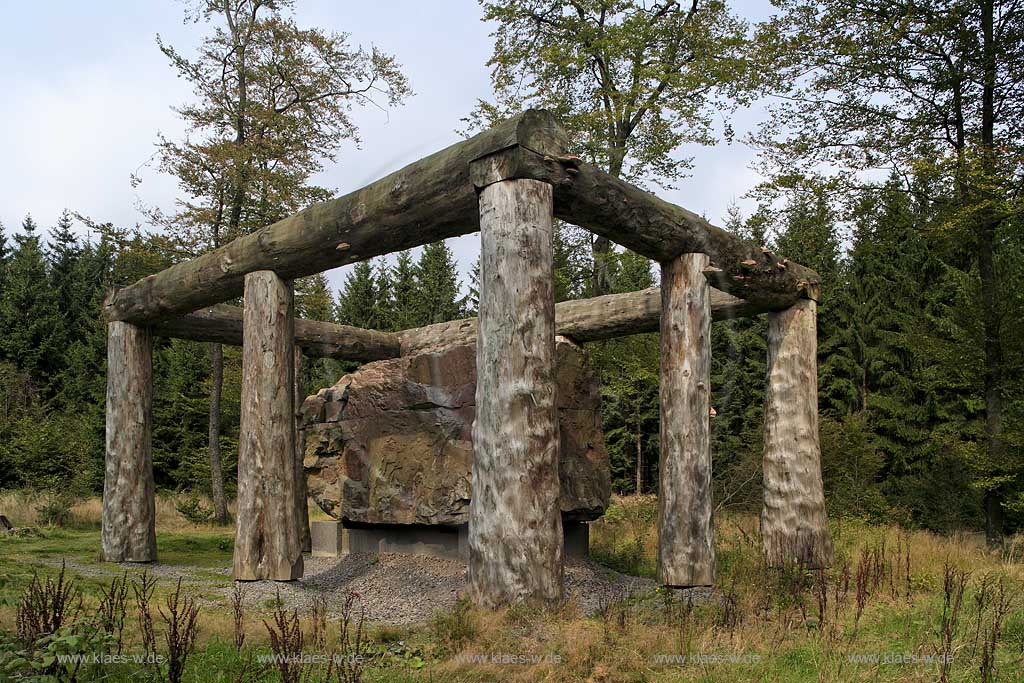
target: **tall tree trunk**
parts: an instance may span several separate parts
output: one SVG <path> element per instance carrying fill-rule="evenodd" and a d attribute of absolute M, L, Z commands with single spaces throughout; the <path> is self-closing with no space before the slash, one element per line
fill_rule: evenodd
<path fill-rule="evenodd" d="M 643 476 L 642 435 L 641 422 L 639 416 L 639 410 L 637 410 L 635 415 L 637 423 L 636 426 L 636 483 L 635 490 L 637 495 L 642 494 Z"/>
<path fill-rule="evenodd" d="M 226 523 L 228 519 L 227 505 L 225 496 L 220 444 L 221 422 L 221 415 L 220 411 L 223 381 L 223 349 L 221 344 L 215 343 L 210 346 L 211 362 L 211 380 L 208 427 L 208 453 L 211 471 L 211 492 L 216 520 L 220 523 Z"/>
<path fill-rule="evenodd" d="M 591 296 L 599 296 L 610 293 L 612 289 L 609 270 L 613 253 L 611 241 L 605 237 L 595 235 L 592 242 L 592 255 L 593 263 Z M 609 174 L 617 178 L 621 176 L 624 164 L 625 150 L 625 140 L 611 142 L 609 152 Z"/>
<path fill-rule="evenodd" d="M 1005 446 L 1002 433 L 1002 389 L 1003 357 L 1000 335 L 999 280 L 995 265 L 994 248 L 999 219 L 991 205 L 995 197 L 983 195 L 980 199 L 985 205 L 981 212 L 978 236 L 978 257 L 981 286 L 985 362 L 984 383 L 987 453 L 991 465 L 997 470 L 1001 467 L 1005 457 Z M 981 151 L 983 175 L 982 188 L 989 185 L 995 174 L 994 141 L 995 119 L 996 51 L 993 23 L 994 19 L 994 4 L 992 0 L 983 0 L 982 9 L 983 68 Z M 998 545 L 1002 539 L 1001 496 L 998 489 L 988 489 L 985 495 L 986 537 L 989 545 Z"/>
<path fill-rule="evenodd" d="M 222 345 L 215 342 L 211 347 L 211 384 L 208 429 L 208 452 L 211 469 L 211 486 L 215 516 L 219 522 L 225 523 L 228 518 L 220 449 L 222 390 L 224 365 Z M 245 65 L 245 44 L 239 44 L 239 59 L 237 70 L 238 82 L 238 112 L 235 123 L 235 147 L 241 147 L 245 141 L 245 113 L 247 102 L 247 81 Z M 228 226 L 228 240 L 237 238 L 245 195 L 241 179 L 241 170 L 236 168 L 229 210 Z M 213 231 L 214 249 L 221 245 L 221 211 L 218 215 Z M 234 40 L 239 43 L 240 38 L 230 10 L 226 4 L 224 9 Z"/>

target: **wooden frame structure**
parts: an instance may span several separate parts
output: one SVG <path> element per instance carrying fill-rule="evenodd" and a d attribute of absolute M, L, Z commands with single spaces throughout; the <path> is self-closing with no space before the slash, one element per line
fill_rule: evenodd
<path fill-rule="evenodd" d="M 297 354 L 367 361 L 395 357 L 445 343 L 476 340 L 478 373 L 470 531 L 469 591 L 481 605 L 559 601 L 563 593 L 553 341 L 558 333 L 580 342 L 661 330 L 661 459 L 658 572 L 661 584 L 677 587 L 712 584 L 714 576 L 709 420 L 711 319 L 768 313 L 770 319 L 764 460 L 765 494 L 762 521 L 764 551 L 769 563 L 823 567 L 832 561 L 821 479 L 817 421 L 815 317 L 819 278 L 817 274 L 570 156 L 565 132 L 549 112 L 531 109 L 491 129 L 412 164 L 353 193 L 320 204 L 108 295 L 104 308 L 109 327 L 106 472 L 102 537 L 104 558 L 110 561 L 153 561 L 156 557 L 151 453 L 151 352 L 153 335 L 243 345 L 243 376 L 235 578 L 290 580 L 301 576 L 303 539 L 301 454 L 296 453 L 294 367 Z M 391 333 L 293 318 L 290 280 L 368 258 L 475 231 L 481 232 L 481 317 Z M 659 289 L 553 304 L 552 219 L 578 224 L 661 263 L 663 284 Z M 244 295 L 244 310 L 222 303 Z"/>

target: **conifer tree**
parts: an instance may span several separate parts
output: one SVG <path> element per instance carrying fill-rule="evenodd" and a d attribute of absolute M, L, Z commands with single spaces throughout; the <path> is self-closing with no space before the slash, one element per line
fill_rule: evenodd
<path fill-rule="evenodd" d="M 425 246 L 415 268 L 415 274 L 417 286 L 417 324 L 424 325 L 459 319 L 463 313 L 463 304 L 459 294 L 460 290 L 456 265 L 451 251 L 442 240 Z"/>
<path fill-rule="evenodd" d="M 480 259 L 479 255 L 475 260 L 470 272 L 470 281 L 468 287 L 468 294 L 465 301 L 465 315 L 469 317 L 475 317 L 479 314 L 481 271 Z M 558 295 L 558 271 L 556 267 L 555 274 L 555 302 L 563 300 Z"/>
<path fill-rule="evenodd" d="M 378 264 L 375 281 L 374 319 L 378 328 L 384 330 L 396 330 L 394 311 L 395 307 L 394 298 L 394 283 L 391 270 L 385 259 L 381 258 Z"/>
<path fill-rule="evenodd" d="M 334 320 L 334 303 L 326 276 L 322 273 L 298 279 L 295 283 L 295 313 L 296 317 L 314 320 L 329 321 Z"/>
<path fill-rule="evenodd" d="M 377 297 L 376 280 L 372 260 L 364 260 L 355 264 L 351 272 L 347 274 L 343 288 L 339 293 L 336 311 L 336 318 L 339 323 L 369 329 L 377 329 Z"/>
<path fill-rule="evenodd" d="M 22 224 L 23 234 L 14 235 L 15 248 L 8 264 L 5 284 L 0 304 L 0 353 L 45 388 L 46 395 L 50 390 L 49 383 L 58 369 L 60 346 L 55 337 L 59 324 L 59 312 L 54 291 L 50 286 L 46 257 L 33 219 L 28 215 Z"/>
<path fill-rule="evenodd" d="M 392 329 L 397 330 L 406 329 L 417 326 L 417 309 L 418 303 L 417 292 L 416 271 L 410 250 L 405 250 L 398 253 L 396 263 L 391 272 L 393 307 L 391 314 Z"/>
<path fill-rule="evenodd" d="M 48 247 L 50 285 L 53 289 L 59 314 L 59 324 L 54 331 L 54 342 L 62 349 L 66 350 L 83 336 L 82 327 L 88 313 L 93 291 L 87 289 L 89 284 L 82 280 L 84 273 L 81 267 L 83 247 L 72 230 L 72 223 L 70 214 L 66 209 L 51 230 L 51 237 Z M 59 372 L 64 369 L 65 363 L 61 362 L 57 370 Z"/>

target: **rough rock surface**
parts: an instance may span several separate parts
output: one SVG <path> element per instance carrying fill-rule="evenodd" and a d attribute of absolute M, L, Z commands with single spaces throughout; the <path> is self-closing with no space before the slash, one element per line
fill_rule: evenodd
<path fill-rule="evenodd" d="M 454 525 L 467 523 L 471 488 L 472 443 L 471 429 L 475 408 L 475 345 L 470 344 L 425 351 L 417 355 L 370 363 L 341 378 L 335 385 L 307 398 L 302 407 L 304 458 L 310 496 L 332 517 L 355 523 Z M 589 367 L 584 350 L 560 336 L 556 342 L 556 366 L 560 436 L 561 511 L 566 519 L 589 520 L 601 516 L 609 502 L 610 474 L 600 421 L 600 390 L 597 376 Z"/>

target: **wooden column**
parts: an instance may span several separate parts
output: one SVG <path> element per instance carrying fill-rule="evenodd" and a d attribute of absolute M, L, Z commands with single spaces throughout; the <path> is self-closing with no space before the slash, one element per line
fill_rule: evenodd
<path fill-rule="evenodd" d="M 712 519 L 710 429 L 710 287 L 703 272 L 709 260 L 705 254 L 692 253 L 683 255 L 662 264 L 662 305 L 660 335 L 660 446 L 658 524 L 659 535 L 657 577 L 661 584 L 673 587 L 712 586 L 715 576 L 714 533 Z"/>
<path fill-rule="evenodd" d="M 525 601 L 536 605 L 560 601 L 563 595 L 563 537 L 559 502 L 558 439 L 554 373 L 554 318 L 552 232 L 552 186 L 532 180 L 506 180 L 486 186 L 479 195 L 481 234 L 481 277 L 477 353 L 476 417 L 473 426 L 474 456 L 469 524 L 469 593 L 478 604 L 494 606 Z"/>
<path fill-rule="evenodd" d="M 296 512 L 297 482 L 296 477 L 294 386 L 294 339 L 293 292 L 291 284 L 270 271 L 258 271 L 245 275 L 242 375 L 238 471 L 238 504 L 234 558 L 234 577 L 238 580 L 292 580 L 300 578 L 303 572 L 302 548 Z"/>
<path fill-rule="evenodd" d="M 306 477 L 303 464 L 304 456 L 304 441 L 301 428 L 301 408 L 305 398 L 302 386 L 301 374 L 304 355 L 300 346 L 294 345 L 294 391 L 293 404 L 295 423 L 295 440 L 296 514 L 299 536 L 303 552 L 311 552 L 311 540 L 308 510 L 308 494 Z"/>
<path fill-rule="evenodd" d="M 101 542 L 104 560 L 112 562 L 151 562 L 156 560 L 154 485 L 151 444 L 152 428 L 152 342 L 149 330 L 125 322 L 110 322 L 108 326 L 108 355 L 106 413 L 106 450 Z"/>
<path fill-rule="evenodd" d="M 804 299 L 786 310 L 769 314 L 767 382 L 763 462 L 764 482 L 764 502 L 761 520 L 763 550 L 769 566 L 779 567 L 796 562 L 806 568 L 822 568 L 830 565 L 833 559 L 833 549 L 828 530 L 821 472 L 817 403 L 817 374 L 816 301 Z"/>

